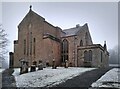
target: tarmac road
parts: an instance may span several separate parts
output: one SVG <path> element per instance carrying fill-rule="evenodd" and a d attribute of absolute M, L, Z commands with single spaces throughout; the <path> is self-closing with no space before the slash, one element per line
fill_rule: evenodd
<path fill-rule="evenodd" d="M 73 88 L 79 87 L 79 89 L 84 89 L 82 88 L 86 89 L 90 89 L 88 88 L 92 89 L 90 88 L 92 83 L 96 81 L 104 74 L 112 68 L 98 68 L 100 69 L 95 69 L 91 71 L 88 71 L 80 75 L 68 80 L 65 82 L 55 86 L 53 87 L 65 87 L 63 88 L 68 87 L 75 87 Z"/>

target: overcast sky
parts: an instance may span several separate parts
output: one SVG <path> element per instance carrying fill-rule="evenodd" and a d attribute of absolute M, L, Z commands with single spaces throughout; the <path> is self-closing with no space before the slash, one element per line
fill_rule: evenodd
<path fill-rule="evenodd" d="M 108 49 L 112 49 L 113 47 L 117 45 L 118 41 L 118 3 L 116 2 L 82 2 L 70 3 L 66 2 L 60 3 L 61 2 L 53 3 L 48 3 L 34 2 L 36 3 L 30 2 L 32 3 L 24 2 L 6 2 L 2 3 L 2 21 L 3 27 L 8 35 L 10 42 L 8 49 L 9 51 L 13 51 L 13 41 L 18 39 L 18 31 L 17 27 L 18 25 L 29 11 L 29 6 L 32 5 L 32 10 L 39 14 L 40 15 L 45 18 L 45 20 L 55 26 L 58 26 L 63 29 L 71 28 L 76 26 L 76 24 L 85 25 L 83 24 L 88 23 L 89 29 L 93 41 L 94 42 L 92 43 L 104 45 L 103 44 L 105 40 L 107 41 Z M 1 5 L 0 3 L 0 7 L 1 9 Z M 1 23 L 1 19 L 0 21 Z"/>

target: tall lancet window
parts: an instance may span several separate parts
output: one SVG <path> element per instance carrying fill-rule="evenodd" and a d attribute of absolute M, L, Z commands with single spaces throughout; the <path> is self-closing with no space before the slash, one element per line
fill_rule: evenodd
<path fill-rule="evenodd" d="M 32 55 L 32 32 L 30 32 L 30 55 Z"/>
<path fill-rule="evenodd" d="M 87 62 L 89 61 L 89 55 L 88 51 L 84 51 L 84 61 Z"/>
<path fill-rule="evenodd" d="M 68 60 L 68 56 L 69 44 L 67 40 L 65 38 L 62 43 L 62 62 L 65 62 L 65 60 Z"/>
<path fill-rule="evenodd" d="M 89 50 L 89 61 L 92 61 L 92 50 Z"/>
<path fill-rule="evenodd" d="M 33 52 L 35 58 L 35 53 L 36 49 L 35 51 L 36 45 L 36 39 L 34 37 L 33 42 L 34 42 L 33 45 Z"/>
<path fill-rule="evenodd" d="M 63 41 L 64 47 L 64 52 L 67 53 L 68 53 L 68 41 L 66 39 Z"/>
<path fill-rule="evenodd" d="M 81 39 L 80 44 L 80 46 L 83 46 L 83 41 Z"/>
<path fill-rule="evenodd" d="M 26 45 L 27 49 L 27 55 L 31 54 L 30 49 L 31 51 L 31 46 L 30 48 L 31 42 L 31 22 L 28 26 L 27 39 L 27 47 Z"/>
<path fill-rule="evenodd" d="M 26 53 L 26 40 L 24 40 L 24 56 Z"/>

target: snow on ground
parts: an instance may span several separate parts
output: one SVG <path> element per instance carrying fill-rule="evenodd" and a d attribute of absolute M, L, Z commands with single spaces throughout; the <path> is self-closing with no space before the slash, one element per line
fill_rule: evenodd
<path fill-rule="evenodd" d="M 14 68 L 14 71 L 12 75 L 17 76 L 20 74 L 20 68 Z"/>
<path fill-rule="evenodd" d="M 94 87 L 109 87 L 116 88 L 120 88 L 120 80 L 118 76 L 120 76 L 120 68 L 114 68 L 112 69 L 106 73 L 99 79 L 94 83 L 90 86 Z"/>
<path fill-rule="evenodd" d="M 17 87 L 42 87 L 46 86 L 48 87 L 58 84 L 62 82 L 64 82 L 68 79 L 70 79 L 78 75 L 79 75 L 84 72 L 93 70 L 94 69 L 96 68 L 80 68 L 76 67 L 75 69 L 75 67 L 71 67 L 67 68 L 59 67 L 56 69 L 52 69 L 50 66 L 49 68 L 45 68 L 42 70 L 41 70 L 34 72 L 30 72 L 25 74 L 19 75 L 19 71 L 20 71 L 19 69 L 15 69 L 15 72 L 12 74 L 15 76 L 16 82 Z"/>
<path fill-rule="evenodd" d="M 0 69 L 0 73 L 4 71 L 6 69 Z"/>
<path fill-rule="evenodd" d="M 14 73 L 12 75 L 16 76 L 20 75 L 20 68 L 14 68 Z M 30 73 L 30 68 L 28 70 Z M 35 69 L 38 70 L 38 68 Z"/>
<path fill-rule="evenodd" d="M 118 64 L 109 64 L 110 67 L 119 67 L 120 65 Z"/>

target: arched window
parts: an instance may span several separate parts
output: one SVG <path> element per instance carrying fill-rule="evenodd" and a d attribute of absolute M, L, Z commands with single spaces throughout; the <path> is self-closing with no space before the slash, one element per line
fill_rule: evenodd
<path fill-rule="evenodd" d="M 92 61 L 92 50 L 89 50 L 89 61 Z"/>
<path fill-rule="evenodd" d="M 68 58 L 69 44 L 68 41 L 65 39 L 62 41 L 62 48 L 61 46 L 62 50 L 62 62 L 66 62 L 64 61 L 69 59 Z"/>
<path fill-rule="evenodd" d="M 24 56 L 26 53 L 26 40 L 24 40 Z"/>
<path fill-rule="evenodd" d="M 64 49 L 64 53 L 68 53 L 68 42 L 65 38 L 63 41 Z"/>
<path fill-rule="evenodd" d="M 86 51 L 84 51 L 84 60 L 86 63 L 89 59 L 89 53 Z"/>
<path fill-rule="evenodd" d="M 30 55 L 32 55 L 32 32 L 30 32 Z"/>
<path fill-rule="evenodd" d="M 65 53 L 63 51 L 63 46 L 64 46 L 62 41 L 61 46 L 61 53 Z"/>
<path fill-rule="evenodd" d="M 80 44 L 80 46 L 83 46 L 83 41 L 81 39 Z"/>
<path fill-rule="evenodd" d="M 34 37 L 33 42 L 33 53 L 35 58 L 35 53 L 36 49 L 35 51 L 36 47 L 36 39 Z"/>
<path fill-rule="evenodd" d="M 85 37 L 86 45 L 88 45 L 88 33 L 86 31 Z"/>

